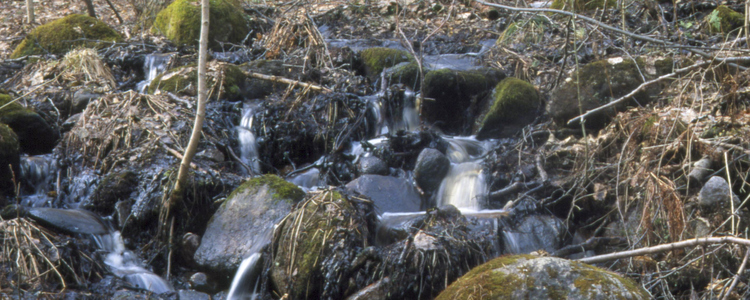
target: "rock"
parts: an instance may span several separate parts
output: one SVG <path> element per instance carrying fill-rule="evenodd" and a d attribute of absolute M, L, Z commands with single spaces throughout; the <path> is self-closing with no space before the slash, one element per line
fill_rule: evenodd
<path fill-rule="evenodd" d="M 703 209 L 710 212 L 719 211 L 728 211 L 730 208 L 730 194 L 736 210 L 740 206 L 739 197 L 732 192 L 728 183 L 723 177 L 717 176 L 713 176 L 707 181 L 699 192 L 698 203 L 701 207 Z"/>
<path fill-rule="evenodd" d="M 441 129 L 453 134 L 468 134 L 480 109 L 483 107 L 480 102 L 484 97 L 504 76 L 500 71 L 489 69 L 474 71 L 456 71 L 448 69 L 442 69 L 434 71 L 426 72 L 423 89 L 425 97 L 435 99 L 435 101 L 425 101 L 422 107 L 423 111 L 422 115 L 426 123 L 439 123 Z"/>
<path fill-rule="evenodd" d="M 360 158 L 359 163 L 359 170 L 361 174 L 370 174 L 381 175 L 386 176 L 390 174 L 390 170 L 383 160 L 375 156 L 365 156 Z"/>
<path fill-rule="evenodd" d="M 276 91 L 285 89 L 288 85 L 272 81 L 245 76 L 238 85 L 240 89 L 240 95 L 246 99 L 253 99 L 262 98 Z M 249 72 L 283 77 L 295 79 L 303 79 L 296 74 L 292 68 L 285 66 L 283 61 L 279 60 L 255 60 L 241 65 L 240 64 L 239 69 L 244 72 Z"/>
<path fill-rule="evenodd" d="M 118 42 L 122 40 L 121 35 L 101 21 L 91 17 L 77 14 L 72 14 L 33 29 L 26 37 L 16 48 L 9 58 L 13 59 L 29 55 L 42 55 L 50 53 L 60 55 L 64 54 L 72 49 L 80 47 L 101 47 L 111 44 L 106 42 Z"/>
<path fill-rule="evenodd" d="M 562 9 L 572 11 L 587 11 L 606 8 L 608 9 L 617 8 L 617 0 L 596 0 L 592 1 L 588 0 L 554 0 L 550 7 L 554 9 Z"/>
<path fill-rule="evenodd" d="M 22 152 L 32 155 L 42 154 L 51 152 L 59 136 L 54 132 L 52 128 L 40 115 L 33 111 L 24 107 L 17 102 L 14 102 L 4 108 L 0 113 L 0 122 L 8 125 L 16 133 Z M 11 97 L 6 94 L 0 94 L 0 106 L 5 105 L 12 101 Z"/>
<path fill-rule="evenodd" d="M 69 114 L 72 115 L 77 114 L 83 111 L 87 107 L 88 103 L 101 97 L 101 94 L 92 92 L 85 90 L 79 90 L 75 92 L 75 93 L 72 99 L 70 110 Z"/>
<path fill-rule="evenodd" d="M 104 215 L 111 215 L 114 211 L 115 203 L 121 200 L 125 200 L 130 199 L 131 193 L 137 189 L 138 185 L 138 177 L 136 173 L 129 170 L 118 172 L 111 172 L 103 178 L 90 197 L 83 199 L 79 205 L 82 208 Z"/>
<path fill-rule="evenodd" d="M 373 175 L 363 175 L 346 185 L 346 189 L 356 192 L 369 198 L 373 203 L 375 207 L 375 211 L 379 214 L 386 212 L 415 212 L 420 210 L 421 199 L 413 186 L 404 180 L 399 178 L 387 176 Z"/>
<path fill-rule="evenodd" d="M 178 293 L 178 300 L 210 300 L 211 298 L 209 295 L 201 292 L 189 290 L 179 290 Z"/>
<path fill-rule="evenodd" d="M 281 223 L 275 232 L 274 238 L 276 247 L 273 251 L 274 255 L 270 270 L 271 282 L 278 295 L 288 294 L 289 299 L 343 299 L 350 285 L 357 284 L 349 279 L 355 255 L 366 246 L 369 234 L 368 223 L 363 217 L 369 213 L 369 207 L 365 207 L 363 211 L 339 191 L 333 190 L 326 190 L 312 194 L 310 198 L 304 202 Z"/>
<path fill-rule="evenodd" d="M 219 62 L 211 62 L 209 65 L 209 70 L 219 70 L 207 72 L 207 77 L 208 87 L 215 87 L 210 93 L 213 100 L 218 96 L 231 101 L 239 99 L 242 95 L 242 89 L 246 76 L 238 66 L 231 64 Z M 152 94 L 159 90 L 185 96 L 197 96 L 197 90 L 196 84 L 197 76 L 197 67 L 193 65 L 189 65 L 171 69 L 155 78 L 150 84 L 147 89 L 148 93 Z M 217 78 L 221 78 L 223 82 L 217 83 Z"/>
<path fill-rule="evenodd" d="M 362 62 L 364 64 L 365 74 L 372 79 L 378 79 L 383 70 L 397 65 L 403 62 L 412 62 L 414 59 L 407 51 L 388 48 L 375 47 L 361 51 L 359 55 Z"/>
<path fill-rule="evenodd" d="M 199 0 L 177 0 L 159 12 L 155 18 L 152 32 L 161 33 L 178 46 L 186 45 L 197 46 L 199 41 L 201 16 Z M 237 44 L 242 43 L 246 36 L 251 30 L 249 19 L 244 13 L 241 7 L 237 6 L 237 2 L 229 0 L 215 0 L 211 2 L 209 16 L 211 23 L 209 27 L 209 47 L 219 49 L 222 41 Z"/>
<path fill-rule="evenodd" d="M 492 104 L 484 119 L 481 124 L 477 133 L 477 139 L 498 138 L 513 136 L 525 126 L 532 122 L 539 115 L 538 112 L 541 106 L 541 101 L 539 93 L 530 83 L 513 77 L 508 77 L 497 84 L 491 96 L 491 100 Z"/>
<path fill-rule="evenodd" d="M 691 182 L 691 186 L 694 186 L 695 182 L 700 183 L 715 170 L 712 169 L 712 162 L 709 157 L 705 157 L 693 163 L 693 169 L 689 172 L 688 176 Z"/>
<path fill-rule="evenodd" d="M 417 185 L 426 193 L 430 194 L 438 189 L 443 179 L 450 169 L 450 160 L 441 152 L 435 149 L 429 148 L 425 148 L 420 153 L 417 159 L 416 165 L 414 169 L 414 175 Z"/>
<path fill-rule="evenodd" d="M 210 270 L 224 274 L 234 272 L 244 258 L 258 251 L 269 242 L 274 225 L 288 214 L 295 203 L 302 199 L 304 192 L 294 185 L 274 175 L 264 175 L 245 182 L 232 192 L 210 220 L 194 257 L 197 264 Z"/>
<path fill-rule="evenodd" d="M 541 257 L 529 255 L 515 255 L 499 257 L 473 269 L 446 288 L 435 300 L 458 299 L 480 299 L 484 298 L 501 299 L 651 299 L 650 295 L 639 285 L 631 279 L 623 277 L 615 273 L 582 263 L 554 257 Z"/>
<path fill-rule="evenodd" d="M 69 117 L 69 118 L 65 120 L 60 129 L 62 134 L 63 133 L 70 131 L 76 124 L 80 118 L 82 113 L 78 113 Z"/>
<path fill-rule="evenodd" d="M 419 67 L 417 63 L 412 61 L 406 61 L 398 64 L 385 70 L 385 77 L 388 81 L 389 84 L 399 83 L 413 90 L 419 90 L 421 82 L 420 77 Z"/>
<path fill-rule="evenodd" d="M 13 184 L 14 174 L 20 174 L 20 146 L 17 135 L 15 133 L 7 124 L 0 124 L 0 166 L 5 166 L 4 168 L 0 168 L 0 193 L 5 193 L 11 196 L 14 192 Z M 9 165 L 13 167 L 8 168 Z"/>
<path fill-rule="evenodd" d="M 88 234 L 99 235 L 109 233 L 111 229 L 99 216 L 91 212 L 85 210 L 71 209 L 39 208 L 29 208 L 27 216 L 43 225 L 60 230 L 66 233 L 79 234 Z"/>
<path fill-rule="evenodd" d="M 727 33 L 743 26 L 745 18 L 743 14 L 735 11 L 725 5 L 721 5 L 705 17 L 705 20 L 708 25 L 708 29 L 710 33 Z"/>
<path fill-rule="evenodd" d="M 213 146 L 209 146 L 208 148 L 196 154 L 196 158 L 208 160 L 215 163 L 219 163 L 224 162 L 225 158 L 224 154 L 215 147 Z"/>
<path fill-rule="evenodd" d="M 390 283 L 390 279 L 387 277 L 385 277 L 371 284 L 346 298 L 346 300 L 376 300 L 387 299 L 388 293 L 387 287 Z"/>
<path fill-rule="evenodd" d="M 524 218 L 519 225 L 512 229 L 503 231 L 501 236 L 503 240 L 505 253 L 514 254 L 525 254 L 540 250 L 544 250 L 550 253 L 560 248 L 566 233 L 565 227 L 563 221 L 553 216 L 543 215 L 531 215 Z"/>
<path fill-rule="evenodd" d="M 579 115 L 581 111 L 585 111 L 594 109 L 629 93 L 644 82 L 642 75 L 649 81 L 656 73 L 656 68 L 648 68 L 644 59 L 638 58 L 634 61 L 630 58 L 617 57 L 589 63 L 576 71 L 552 92 L 547 107 L 547 112 L 556 123 L 561 126 L 567 126 L 567 121 Z M 586 118 L 585 123 L 586 127 L 593 129 L 602 129 L 616 113 L 624 109 L 630 104 L 635 104 L 646 105 L 659 91 L 659 85 L 652 85 L 635 94 L 631 100 L 624 101 L 614 107 L 593 115 Z M 577 83 L 576 77 L 581 82 L 580 87 Z M 579 103 L 579 91 L 580 93 L 580 106 Z M 647 71 L 652 69 L 653 73 Z"/>
<path fill-rule="evenodd" d="M 196 252 L 200 245 L 201 239 L 199 235 L 189 232 L 183 235 L 179 242 L 180 248 L 179 253 L 186 261 L 190 262 L 194 262 L 193 258 Z"/>
<path fill-rule="evenodd" d="M 188 283 L 189 281 L 190 287 L 191 287 L 197 290 L 204 291 L 209 291 L 214 289 L 215 287 L 210 284 L 209 281 L 208 277 L 205 273 L 201 272 L 197 272 L 190 276 Z"/>

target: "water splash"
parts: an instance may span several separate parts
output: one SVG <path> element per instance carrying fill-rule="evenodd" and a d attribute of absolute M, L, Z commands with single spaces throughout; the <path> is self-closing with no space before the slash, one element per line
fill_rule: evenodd
<path fill-rule="evenodd" d="M 256 299 L 258 295 L 258 289 L 260 282 L 262 270 L 261 267 L 261 250 L 271 242 L 275 225 L 272 224 L 268 226 L 257 235 L 250 250 L 250 255 L 242 261 L 234 277 L 228 294 L 226 300 L 247 300 Z"/>
<path fill-rule="evenodd" d="M 30 194 L 22 196 L 22 205 L 29 207 L 37 207 L 48 206 L 54 198 L 47 195 L 48 192 L 55 191 L 55 186 L 58 170 L 57 163 L 52 154 L 46 154 L 44 155 L 31 156 L 23 155 L 20 158 L 20 180 L 25 190 L 32 191 Z"/>
<path fill-rule="evenodd" d="M 437 202 L 440 206 L 445 205 L 452 205 L 462 211 L 466 210 L 477 211 L 481 209 L 480 200 L 484 198 L 487 194 L 487 187 L 481 164 L 474 162 L 466 162 L 458 164 L 452 164 L 447 175 L 443 180 L 438 190 L 437 197 Z"/>
<path fill-rule="evenodd" d="M 140 259 L 133 253 L 125 248 L 123 240 L 119 231 L 115 231 L 101 235 L 93 235 L 94 240 L 99 247 L 107 253 L 104 262 L 112 273 L 116 276 L 124 279 L 135 287 L 148 290 L 158 294 L 170 292 L 174 292 L 173 288 L 167 281 L 144 268 L 140 263 Z"/>
<path fill-rule="evenodd" d="M 491 149 L 491 141 L 480 141 L 475 138 L 475 136 L 469 136 L 467 137 L 443 137 L 444 140 L 448 142 L 449 146 L 448 145 L 447 155 L 451 162 L 458 163 L 479 160 Z"/>
<path fill-rule="evenodd" d="M 165 72 L 171 59 L 174 54 L 172 53 L 157 53 L 146 55 L 144 59 L 144 69 L 145 79 L 142 81 L 137 83 L 137 90 L 141 93 L 146 93 L 146 89 L 155 78 L 159 75 Z"/>
<path fill-rule="evenodd" d="M 249 173 L 260 174 L 260 166 L 258 158 L 258 147 L 255 135 L 252 130 L 253 119 L 254 115 L 254 110 L 252 106 L 246 103 L 243 107 L 243 114 L 240 125 L 238 128 L 238 137 L 240 144 L 240 158 L 244 164 L 245 164 L 251 169 Z"/>

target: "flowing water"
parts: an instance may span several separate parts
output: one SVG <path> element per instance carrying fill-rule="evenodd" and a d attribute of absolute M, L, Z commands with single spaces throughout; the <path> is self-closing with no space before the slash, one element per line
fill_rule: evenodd
<path fill-rule="evenodd" d="M 107 253 L 105 257 L 104 262 L 112 273 L 116 276 L 124 279 L 135 287 L 148 290 L 152 292 L 160 294 L 175 291 L 167 281 L 155 274 L 149 271 L 142 266 L 141 259 L 125 247 L 123 240 L 119 231 L 112 231 L 106 234 L 93 236 L 99 248 Z"/>
<path fill-rule="evenodd" d="M 447 205 L 452 205 L 461 210 L 479 211 L 482 208 L 480 200 L 486 196 L 487 192 L 487 187 L 481 164 L 474 162 L 463 162 L 465 163 L 452 164 L 446 176 L 443 180 L 438 190 L 437 197 L 438 206 Z"/>
<path fill-rule="evenodd" d="M 55 197 L 49 197 L 48 192 L 57 191 L 56 180 L 58 176 L 58 169 L 57 164 L 52 154 L 46 154 L 44 155 L 31 156 L 23 155 L 20 158 L 20 177 L 22 186 L 24 191 L 28 191 L 29 194 L 23 193 L 21 204 L 28 207 L 34 207 L 49 206 Z"/>
<path fill-rule="evenodd" d="M 251 254 L 243 260 L 234 276 L 229 292 L 226 299 L 229 300 L 245 300 L 256 299 L 258 288 L 260 282 L 261 266 L 262 257 L 260 252 L 266 245 L 270 243 L 273 235 L 273 230 L 276 224 L 269 224 L 267 227 L 256 235 L 255 240 L 252 241 L 253 245 L 250 251 Z"/>
<path fill-rule="evenodd" d="M 142 93 L 146 93 L 146 91 L 151 82 L 159 75 L 165 72 L 168 66 L 171 59 L 174 54 L 172 53 L 157 53 L 145 55 L 144 62 L 144 71 L 145 77 L 143 81 L 137 83 L 137 88 L 138 92 Z"/>
<path fill-rule="evenodd" d="M 244 164 L 248 166 L 251 170 L 246 170 L 247 173 L 252 174 L 260 174 L 260 166 L 258 158 L 258 147 L 255 136 L 252 130 L 253 119 L 254 115 L 254 108 L 249 104 L 245 104 L 243 107 L 243 114 L 240 125 L 237 130 L 238 132 L 238 137 L 240 144 L 240 158 Z"/>

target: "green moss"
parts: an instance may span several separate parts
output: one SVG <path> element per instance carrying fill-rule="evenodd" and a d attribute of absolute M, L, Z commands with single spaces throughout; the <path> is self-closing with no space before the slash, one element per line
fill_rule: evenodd
<path fill-rule="evenodd" d="M 223 85 L 226 93 L 225 97 L 230 100 L 234 100 L 239 98 L 241 93 L 241 89 L 240 87 L 247 76 L 242 71 L 238 66 L 228 64 L 223 66 Z"/>
<path fill-rule="evenodd" d="M 705 19 L 708 24 L 709 32 L 714 33 L 726 33 L 736 29 L 742 27 L 744 23 L 744 15 L 735 11 L 731 9 L 725 5 L 721 5 L 718 7 L 708 15 L 707 15 Z"/>
<path fill-rule="evenodd" d="M 196 0 L 177 0 L 157 14 L 152 31 L 163 34 L 175 44 L 197 46 L 200 33 L 200 2 Z M 249 20 L 236 1 L 226 0 L 210 0 L 210 8 L 209 45 L 213 48 L 220 47 L 220 42 L 241 43 L 250 29 Z"/>
<path fill-rule="evenodd" d="M 272 193 L 275 200 L 283 200 L 293 202 L 299 201 L 304 197 L 305 193 L 297 186 L 284 180 L 276 175 L 266 174 L 249 180 L 243 183 L 230 194 L 228 198 L 229 199 L 233 198 L 236 194 L 244 192 L 249 189 L 256 189 L 264 185 L 267 185 Z"/>
<path fill-rule="evenodd" d="M 0 157 L 18 156 L 20 149 L 19 141 L 17 136 L 9 126 L 5 124 L 0 124 Z"/>
<path fill-rule="evenodd" d="M 514 77 L 510 77 L 503 80 L 497 84 L 492 94 L 493 104 L 489 112 L 482 123 L 482 127 L 495 125 L 495 124 L 515 122 L 525 115 L 532 114 L 541 106 L 541 101 L 538 93 L 534 86 L 527 82 Z"/>
<path fill-rule="evenodd" d="M 37 118 L 38 114 L 35 112 L 22 106 L 22 105 L 17 102 L 14 102 L 9 105 L 4 107 L 0 112 L 0 123 L 11 124 L 16 124 L 25 120 L 32 118 Z M 0 94 L 0 107 L 5 105 L 9 103 L 12 99 L 10 95 L 4 94 Z"/>
<path fill-rule="evenodd" d="M 88 16 L 73 14 L 40 26 L 31 31 L 11 55 L 10 58 L 16 58 L 28 55 L 50 54 L 63 54 L 76 47 L 102 47 L 107 44 L 102 42 L 115 42 L 123 40 L 121 35 L 101 21 Z"/>
<path fill-rule="evenodd" d="M 400 63 L 405 62 L 414 61 L 414 58 L 407 52 L 402 50 L 387 48 L 376 47 L 367 49 L 360 52 L 361 59 L 365 66 L 366 74 L 371 77 L 379 76 L 382 71 L 387 68 L 392 67 Z"/>
<path fill-rule="evenodd" d="M 579 11 L 596 10 L 594 9 L 614 8 L 617 4 L 617 0 L 554 0 L 550 7 L 553 9 L 561 9 L 572 11 L 572 10 Z"/>
<path fill-rule="evenodd" d="M 388 82 L 400 83 L 414 90 L 418 90 L 420 86 L 419 65 L 414 61 L 401 63 L 391 68 L 386 71 L 386 76 L 391 80 Z"/>
<path fill-rule="evenodd" d="M 166 92 L 186 94 L 192 96 L 196 96 L 197 86 L 197 70 L 194 63 L 189 65 L 180 67 L 170 70 L 164 74 L 160 75 L 152 81 L 148 88 L 148 93 L 153 94 L 157 89 Z"/>

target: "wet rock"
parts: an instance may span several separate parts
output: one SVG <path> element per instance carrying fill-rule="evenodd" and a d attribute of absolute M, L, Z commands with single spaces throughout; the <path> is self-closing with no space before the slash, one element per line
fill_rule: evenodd
<path fill-rule="evenodd" d="M 553 257 L 541 257 L 529 255 L 515 255 L 496 258 L 480 266 L 475 268 L 452 284 L 439 295 L 435 300 L 481 298 L 491 297 L 496 299 L 651 299 L 650 295 L 639 285 L 629 278 L 625 278 L 615 273 L 582 263 Z"/>
<path fill-rule="evenodd" d="M 373 48 L 366 49 L 360 52 L 360 57 L 364 65 L 366 75 L 372 79 L 376 79 L 380 77 L 381 72 L 385 69 L 392 67 L 400 63 L 405 62 L 413 61 L 414 59 L 407 51 L 388 48 L 375 47 Z"/>
<path fill-rule="evenodd" d="M 363 175 L 346 185 L 347 189 L 354 191 L 369 198 L 374 203 L 375 211 L 379 214 L 386 212 L 415 212 L 420 210 L 420 206 L 421 200 L 419 195 L 411 184 L 402 179 L 388 176 L 372 175 Z"/>
<path fill-rule="evenodd" d="M 717 176 L 713 176 L 707 181 L 699 192 L 698 203 L 702 209 L 709 212 L 720 211 L 729 211 L 731 206 L 730 201 L 734 201 L 734 208 L 740 207 L 739 197 L 732 192 L 728 183 L 723 177 Z"/>
<path fill-rule="evenodd" d="M 422 115 L 426 123 L 437 123 L 440 128 L 452 134 L 468 134 L 479 111 L 483 106 L 481 102 L 489 91 L 505 76 L 499 71 L 490 69 L 475 71 L 456 71 L 449 69 L 442 69 L 426 73 L 423 90 L 426 97 L 435 99 L 435 101 L 425 101 L 422 107 L 423 111 Z"/>
<path fill-rule="evenodd" d="M 215 88 L 210 93 L 213 100 L 218 97 L 232 101 L 237 100 L 243 95 L 244 82 L 247 76 L 242 71 L 239 66 L 218 62 L 211 62 L 208 67 L 207 80 L 208 86 Z M 147 89 L 149 94 L 153 94 L 158 90 L 164 92 L 169 92 L 177 95 L 190 96 L 197 96 L 197 68 L 194 64 L 171 69 L 155 78 L 149 85 Z M 221 78 L 221 82 L 216 81 Z"/>
<path fill-rule="evenodd" d="M 178 294 L 178 300 L 210 300 L 211 298 L 209 295 L 201 292 L 189 290 L 179 290 L 177 294 Z"/>
<path fill-rule="evenodd" d="M 177 0 L 159 12 L 154 21 L 153 32 L 162 34 L 175 44 L 197 46 L 200 34 L 201 8 L 197 0 Z M 251 31 L 251 27 L 242 9 L 231 0 L 219 0 L 211 2 L 209 14 L 213 24 L 209 28 L 209 47 L 219 49 L 222 41 L 237 44 L 242 43 L 247 34 Z"/>
<path fill-rule="evenodd" d="M 388 167 L 383 160 L 375 156 L 366 156 L 360 158 L 359 163 L 359 170 L 361 174 L 365 174 L 384 175 L 384 176 L 389 175 L 390 171 Z"/>
<path fill-rule="evenodd" d="M 69 209 L 41 208 L 29 208 L 26 216 L 44 225 L 67 233 L 78 234 L 91 234 L 98 235 L 105 234 L 110 232 L 110 227 L 97 215 L 91 212 L 85 210 Z"/>
<path fill-rule="evenodd" d="M 477 134 L 477 139 L 498 138 L 513 136 L 525 126 L 532 122 L 539 115 L 538 111 L 541 107 L 541 100 L 538 91 L 529 83 L 513 77 L 509 77 L 497 84 L 491 96 L 492 105 L 482 121 Z"/>
<path fill-rule="evenodd" d="M 121 35 L 101 21 L 91 17 L 77 14 L 72 14 L 38 27 L 31 31 L 21 43 L 15 49 L 9 58 L 17 58 L 28 55 L 60 54 L 64 54 L 70 50 L 79 47 L 95 47 L 109 45 L 107 42 L 117 42 L 122 40 Z"/>
<path fill-rule="evenodd" d="M 709 32 L 714 33 L 727 33 L 743 26 L 745 18 L 743 14 L 735 11 L 725 5 L 721 5 L 705 17 Z"/>
<path fill-rule="evenodd" d="M 82 115 L 79 113 L 69 117 L 69 118 L 64 121 L 60 128 L 62 134 L 63 133 L 70 131 L 75 125 L 78 121 Z"/>
<path fill-rule="evenodd" d="M 58 138 L 58 136 L 44 119 L 40 115 L 33 111 L 24 107 L 17 102 L 14 102 L 4 108 L 0 113 L 0 122 L 8 125 L 16 133 L 22 152 L 32 155 L 42 154 L 51 152 Z M 0 106 L 10 103 L 12 99 L 8 94 L 0 94 Z"/>
<path fill-rule="evenodd" d="M 691 186 L 695 186 L 696 183 L 700 183 L 714 171 L 712 168 L 712 162 L 709 157 L 705 157 L 693 163 L 693 169 L 689 172 L 688 176 L 691 182 Z"/>
<path fill-rule="evenodd" d="M 388 295 L 388 291 L 387 286 L 391 283 L 389 278 L 386 277 L 381 279 L 350 296 L 345 299 L 348 300 L 375 300 L 386 299 Z"/>
<path fill-rule="evenodd" d="M 591 10 L 609 8 L 607 9 L 616 8 L 617 1 L 613 0 L 597 0 L 593 1 L 583 0 L 554 0 L 550 7 L 554 9 L 562 9 L 572 11 L 584 11 Z"/>
<path fill-rule="evenodd" d="M 206 273 L 200 272 L 196 272 L 188 278 L 188 282 L 191 288 L 195 289 L 195 290 L 207 293 L 213 293 L 217 291 L 217 285 Z"/>
<path fill-rule="evenodd" d="M 80 203 L 80 207 L 89 210 L 93 211 L 102 215 L 111 215 L 114 211 L 115 203 L 121 200 L 125 200 L 130 198 L 131 193 L 137 189 L 138 180 L 137 173 L 127 170 L 120 172 L 112 172 L 103 178 L 90 197 L 83 199 Z"/>
<path fill-rule="evenodd" d="M 421 82 L 420 78 L 419 65 L 415 62 L 403 62 L 385 70 L 385 78 L 388 80 L 389 84 L 398 83 L 402 84 L 407 87 L 413 90 L 419 90 Z"/>
<path fill-rule="evenodd" d="M 369 223 L 364 218 L 370 208 L 354 202 L 335 189 L 311 193 L 309 199 L 304 202 L 281 223 L 275 233 L 275 245 L 273 261 L 270 272 L 272 285 L 279 295 L 288 294 L 289 299 L 343 299 L 347 290 L 357 288 L 356 283 L 350 276 L 356 254 L 366 247 Z"/>
<path fill-rule="evenodd" d="M 265 175 L 245 182 L 232 192 L 210 220 L 195 255 L 195 260 L 200 266 L 219 273 L 230 273 L 237 269 L 243 258 L 259 250 L 268 242 L 274 225 L 291 211 L 292 206 L 304 196 L 304 192 L 294 185 L 274 175 Z"/>
<path fill-rule="evenodd" d="M 543 215 L 531 215 L 524 218 L 515 228 L 503 231 L 502 235 L 504 246 L 504 252 L 512 254 L 525 254 L 540 250 L 544 250 L 550 253 L 560 248 L 566 233 L 565 227 L 563 221 L 553 216 Z"/>
<path fill-rule="evenodd" d="M 450 160 L 441 152 L 435 149 L 429 148 L 425 148 L 420 153 L 417 159 L 416 165 L 414 169 L 414 175 L 417 185 L 426 193 L 431 193 L 438 189 L 443 179 L 448 172 L 450 167 Z"/>
<path fill-rule="evenodd" d="M 133 204 L 132 200 L 128 199 L 128 200 L 119 201 L 115 203 L 114 210 L 114 216 L 117 222 L 119 228 L 123 228 L 127 219 L 130 215 L 132 208 Z"/>
<path fill-rule="evenodd" d="M 645 60 L 641 58 L 634 59 L 622 57 L 616 57 L 597 61 L 587 64 L 572 74 L 559 87 L 552 91 L 547 107 L 547 111 L 557 125 L 566 126 L 569 120 L 579 115 L 581 111 L 591 110 L 627 94 L 644 82 L 643 75 L 647 81 L 657 73 L 655 67 L 650 74 L 651 68 L 647 68 Z M 652 85 L 635 94 L 631 100 L 624 101 L 613 107 L 586 118 L 585 124 L 589 129 L 602 129 L 616 112 L 624 109 L 631 104 L 645 105 L 659 92 L 659 85 Z M 580 86 L 576 80 L 580 80 Z"/>
<path fill-rule="evenodd" d="M 197 159 L 198 158 L 203 159 L 218 163 L 223 162 L 225 159 L 224 154 L 215 147 L 210 147 L 196 154 Z"/>
<path fill-rule="evenodd" d="M 242 81 L 238 83 L 241 96 L 246 99 L 255 99 L 262 98 L 276 91 L 285 89 L 288 85 L 272 81 L 250 77 L 245 77 Z M 302 79 L 291 67 L 285 66 L 283 61 L 279 60 L 255 60 L 239 66 L 242 71 L 256 73 L 266 75 L 270 75 L 296 79 Z"/>
<path fill-rule="evenodd" d="M 5 166 L 5 168 L 0 168 L 0 193 L 6 193 L 9 195 L 14 193 L 13 182 L 14 174 L 20 174 L 19 163 L 20 165 L 20 146 L 17 135 L 15 133 L 10 127 L 4 124 L 0 124 L 0 166 Z M 10 168 L 6 167 L 8 166 L 13 166 Z"/>
<path fill-rule="evenodd" d="M 83 111 L 87 107 L 88 103 L 101 97 L 101 94 L 92 92 L 85 90 L 79 90 L 75 92 L 71 101 L 71 105 L 69 114 L 72 115 L 77 114 Z"/>

